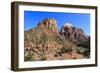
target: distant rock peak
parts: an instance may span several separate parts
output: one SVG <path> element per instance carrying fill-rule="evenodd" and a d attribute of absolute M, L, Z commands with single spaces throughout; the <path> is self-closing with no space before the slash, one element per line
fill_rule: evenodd
<path fill-rule="evenodd" d="M 87 37 L 83 30 L 80 28 L 75 27 L 71 24 L 70 23 L 66 23 L 62 28 L 60 32 L 61 35 L 67 39 L 70 38 L 70 39 L 74 39 L 78 40 L 83 41 L 87 40 Z"/>
<path fill-rule="evenodd" d="M 72 27 L 74 26 L 70 23 L 65 23 L 63 27 Z"/>

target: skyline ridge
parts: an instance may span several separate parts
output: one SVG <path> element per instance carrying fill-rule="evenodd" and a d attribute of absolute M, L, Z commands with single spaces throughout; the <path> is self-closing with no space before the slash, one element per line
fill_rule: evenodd
<path fill-rule="evenodd" d="M 83 29 L 86 34 L 89 35 L 90 35 L 90 15 L 89 14 L 77 13 L 68 13 L 54 12 L 47 12 L 33 11 L 24 11 L 24 29 L 27 30 L 31 29 L 37 26 L 39 22 L 41 22 L 45 19 L 54 18 L 57 22 L 58 27 L 59 31 L 60 31 L 62 27 L 66 22 L 69 23 L 73 24 L 74 27 L 75 25 L 75 27 Z"/>

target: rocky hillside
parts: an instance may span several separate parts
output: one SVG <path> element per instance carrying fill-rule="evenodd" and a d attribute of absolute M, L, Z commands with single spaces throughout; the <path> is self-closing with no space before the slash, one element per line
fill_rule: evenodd
<path fill-rule="evenodd" d="M 84 30 L 71 26 L 73 25 L 69 24 L 68 23 L 63 26 L 60 32 L 58 31 L 57 22 L 55 19 L 51 18 L 52 19 L 45 19 L 37 25 L 37 27 L 24 32 L 26 33 L 23 35 L 25 36 L 24 41 L 25 54 L 24 55 L 25 61 L 32 61 L 49 60 L 57 60 L 72 59 L 76 59 L 89 58 L 89 42 L 88 38 L 83 31 Z M 74 40 L 77 41 L 82 42 L 77 44 L 74 41 Z M 85 47 L 81 45 L 85 44 Z M 87 44 L 84 43 L 88 42 L 87 43 Z"/>

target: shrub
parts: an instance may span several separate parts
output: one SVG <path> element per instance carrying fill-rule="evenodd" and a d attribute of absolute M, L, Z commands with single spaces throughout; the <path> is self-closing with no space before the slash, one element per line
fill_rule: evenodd
<path fill-rule="evenodd" d="M 46 57 L 41 57 L 41 60 L 46 60 Z"/>
<path fill-rule="evenodd" d="M 40 57 L 40 60 L 46 60 L 45 54 L 46 55 L 44 51 L 41 51 L 41 53 L 39 53 Z"/>
<path fill-rule="evenodd" d="M 79 47 L 80 48 L 76 48 L 75 51 L 80 54 L 84 53 L 85 52 L 85 48 Z"/>
<path fill-rule="evenodd" d="M 72 49 L 64 48 L 63 48 L 58 52 L 57 52 L 61 57 L 62 55 L 62 54 L 70 52 L 72 52 Z"/>
<path fill-rule="evenodd" d="M 75 51 L 80 54 L 83 54 L 84 57 L 89 58 L 90 56 L 90 50 L 88 48 L 84 48 L 80 47 L 81 48 L 76 48 Z"/>
<path fill-rule="evenodd" d="M 87 58 L 90 58 L 90 50 L 85 50 L 86 51 L 82 54 Z"/>
<path fill-rule="evenodd" d="M 90 48 L 90 39 L 86 41 L 81 41 L 77 46 L 79 47 Z"/>
<path fill-rule="evenodd" d="M 25 52 L 28 54 L 25 56 L 25 61 L 34 61 L 35 60 L 34 57 L 34 52 L 31 50 Z"/>

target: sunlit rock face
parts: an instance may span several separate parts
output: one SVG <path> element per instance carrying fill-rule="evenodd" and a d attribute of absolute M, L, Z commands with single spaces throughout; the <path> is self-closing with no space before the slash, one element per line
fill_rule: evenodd
<path fill-rule="evenodd" d="M 44 28 L 44 29 L 48 29 L 48 31 L 50 31 L 58 33 L 58 29 L 56 20 L 52 18 L 48 19 L 45 19 L 41 22 L 38 24 L 38 26 Z"/>

